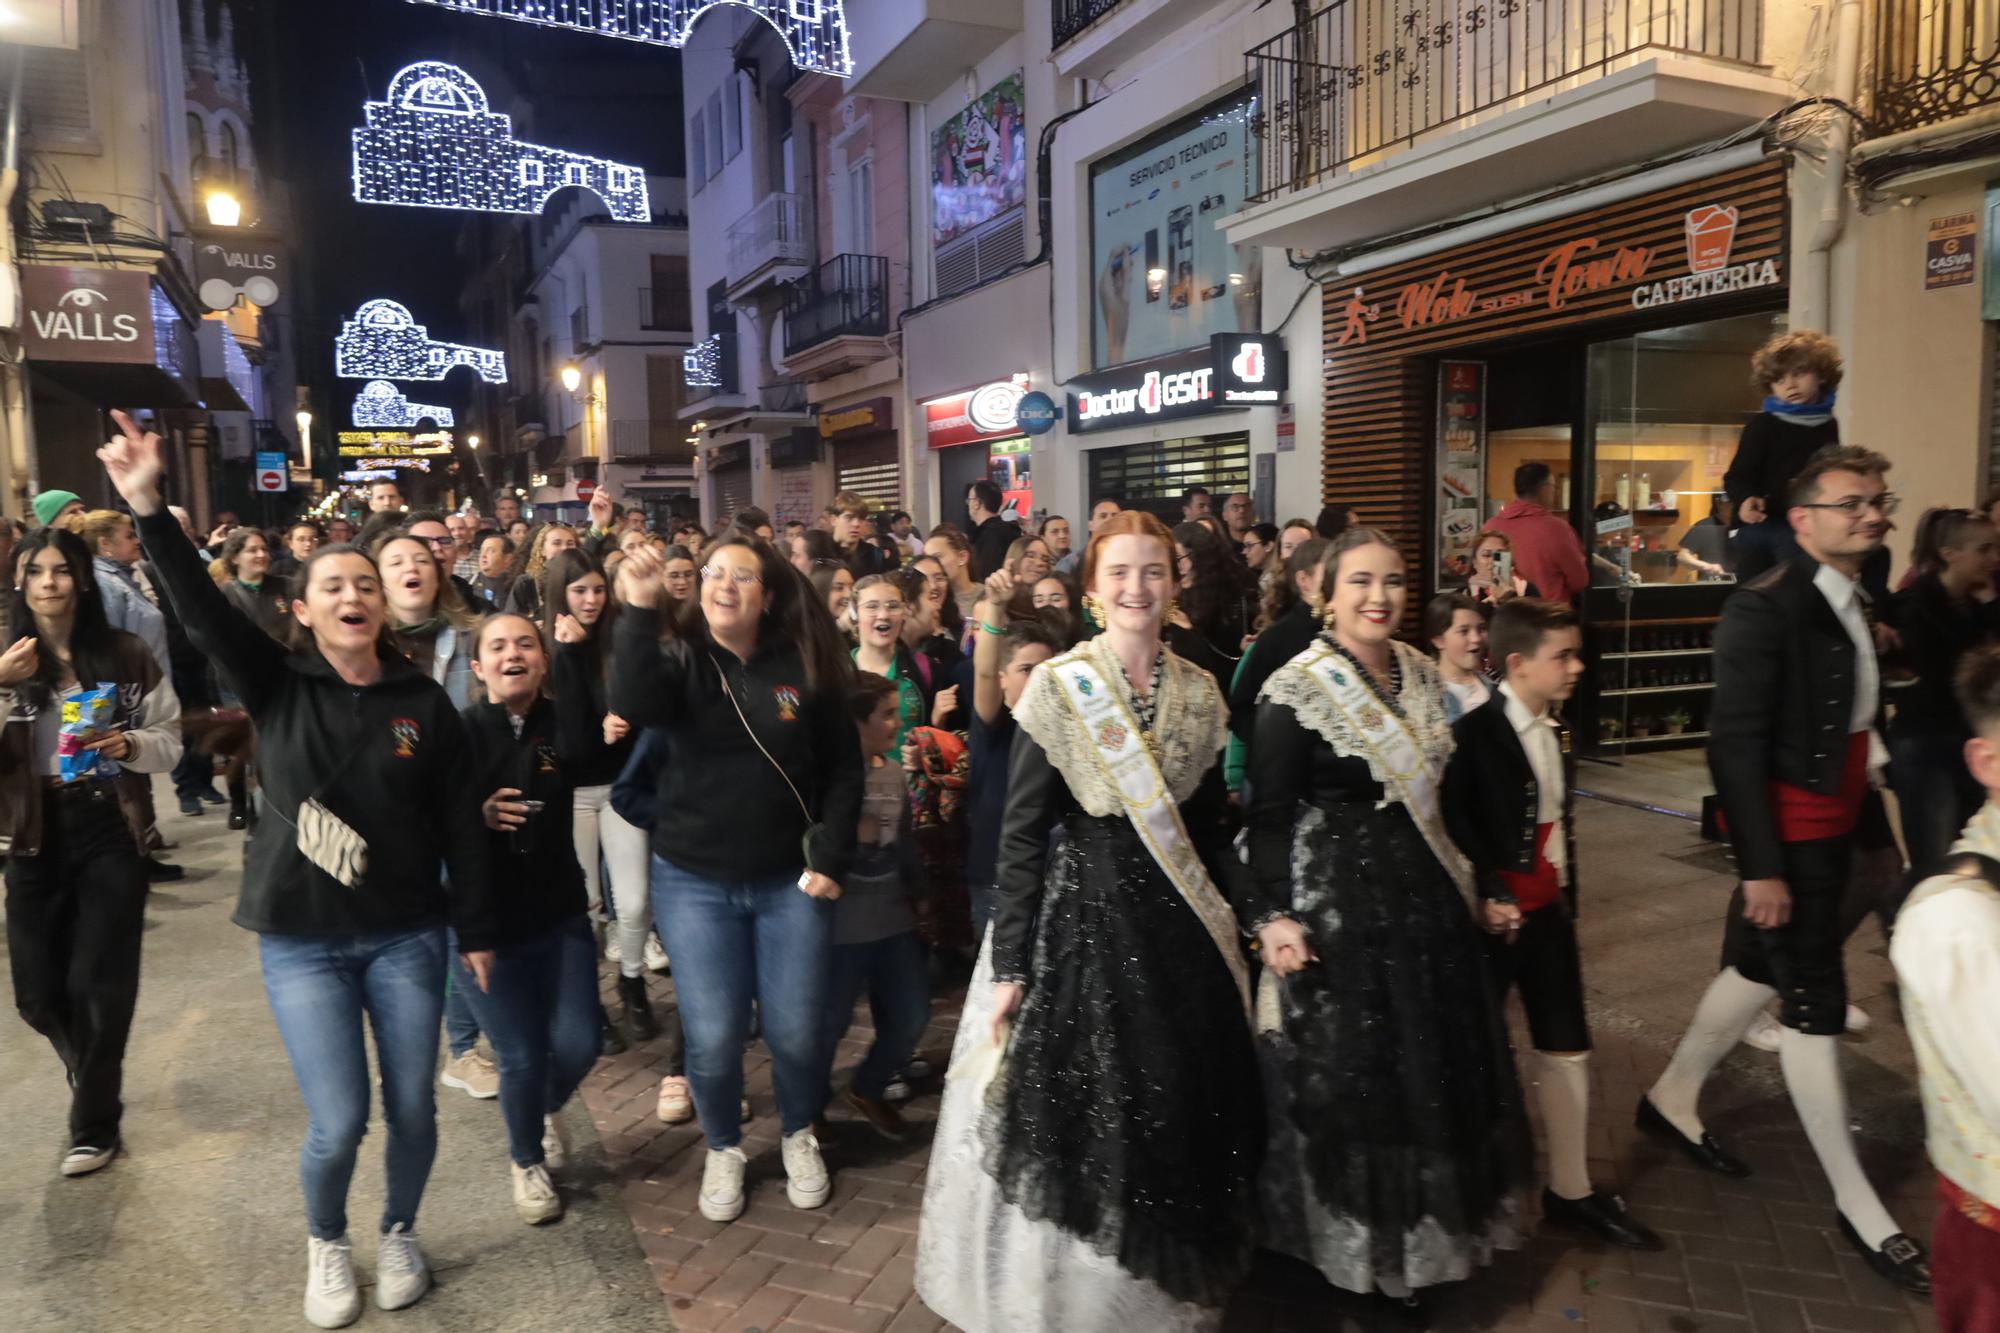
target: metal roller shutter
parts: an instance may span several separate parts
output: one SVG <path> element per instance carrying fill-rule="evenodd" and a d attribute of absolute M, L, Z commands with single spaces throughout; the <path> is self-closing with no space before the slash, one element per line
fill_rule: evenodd
<path fill-rule="evenodd" d="M 1251 469 L 1248 433 L 1177 439 L 1089 452 L 1089 504 L 1103 497 L 1117 500 L 1123 507 L 1149 510 L 1170 524 L 1180 522 L 1182 497 L 1191 486 L 1204 486 L 1218 498 L 1231 491 L 1249 491 Z"/>

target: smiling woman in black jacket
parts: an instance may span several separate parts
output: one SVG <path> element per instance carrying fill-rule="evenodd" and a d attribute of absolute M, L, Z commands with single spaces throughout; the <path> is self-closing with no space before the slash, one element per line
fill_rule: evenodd
<path fill-rule="evenodd" d="M 698 601 L 675 602 L 667 647 L 661 648 L 664 560 L 644 545 L 629 552 L 618 573 L 625 606 L 616 630 L 610 706 L 635 728 L 661 727 L 674 753 L 701 757 L 699 762 L 663 765 L 652 844 L 653 915 L 675 966 L 689 1080 L 709 1149 L 698 1205 L 705 1218 L 732 1221 L 745 1205 L 738 1116 L 742 1053 L 754 993 L 772 1058 L 791 1203 L 804 1209 L 823 1205 L 831 1187 L 812 1132 L 831 1058 L 820 1037 L 830 958 L 832 903 L 853 856 L 863 778 L 857 733 L 847 713 L 847 664 L 830 617 L 803 577 L 763 541 L 736 535 L 706 550 Z"/>
<path fill-rule="evenodd" d="M 430 1277 L 412 1230 L 437 1143 L 432 1085 L 443 996 L 448 918 L 468 942 L 493 938 L 479 805 L 468 782 L 466 732 L 443 689 L 408 663 L 386 640 L 384 592 L 374 563 L 349 546 L 322 547 L 300 568 L 292 609 L 296 647 L 287 651 L 229 604 L 159 495 L 159 438 L 116 413 L 123 435 L 98 451 L 110 478 L 137 517 L 141 539 L 190 638 L 221 670 L 257 726 L 266 813 L 250 842 L 235 922 L 258 933 L 265 989 L 309 1114 L 300 1168 L 310 1234 L 306 1318 L 322 1327 L 339 1327 L 359 1315 L 359 1296 L 349 1254 L 345 1202 L 371 1100 L 363 1021 L 373 1030 L 379 1056 L 386 1136 L 387 1185 L 376 1281 L 377 1306 L 398 1309 L 422 1297 Z M 493 958 L 479 951 L 465 960 L 483 984 Z"/>

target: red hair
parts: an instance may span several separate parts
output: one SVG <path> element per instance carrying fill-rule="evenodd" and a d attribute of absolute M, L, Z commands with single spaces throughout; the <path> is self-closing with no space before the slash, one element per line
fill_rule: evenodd
<path fill-rule="evenodd" d="M 1171 576 L 1178 582 L 1175 542 L 1171 532 L 1160 518 L 1145 510 L 1125 509 L 1106 519 L 1090 539 L 1080 570 L 1083 589 L 1087 592 L 1092 589 L 1100 550 L 1107 540 L 1118 535 L 1131 535 L 1156 539 L 1162 544 Z"/>

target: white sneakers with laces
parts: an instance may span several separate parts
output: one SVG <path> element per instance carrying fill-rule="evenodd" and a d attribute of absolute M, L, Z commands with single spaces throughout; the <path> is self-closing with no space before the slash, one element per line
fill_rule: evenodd
<path fill-rule="evenodd" d="M 554 1115 L 544 1115 L 544 1133 L 541 1140 L 541 1147 L 544 1154 L 544 1166 L 550 1170 L 562 1170 L 567 1164 L 567 1144 L 559 1123 Z"/>
<path fill-rule="evenodd" d="M 412 1230 L 405 1224 L 398 1223 L 392 1230 L 381 1235 L 378 1255 L 376 1305 L 382 1310 L 398 1310 L 415 1303 L 428 1290 L 431 1280 L 427 1264 Z"/>
<path fill-rule="evenodd" d="M 787 1196 L 795 1208 L 812 1209 L 822 1206 L 830 1196 L 830 1178 L 822 1159 L 816 1137 L 809 1128 L 783 1137 L 781 1147 L 783 1160 L 788 1179 Z"/>
<path fill-rule="evenodd" d="M 643 963 L 646 969 L 655 973 L 666 973 L 670 971 L 670 963 L 668 955 L 656 934 L 648 934 L 645 941 L 643 956 Z"/>
<path fill-rule="evenodd" d="M 710 1149 L 707 1154 L 698 1201 L 698 1210 L 704 1218 L 714 1222 L 731 1222 L 742 1214 L 746 1203 L 744 1181 L 747 1159 L 741 1148 L 733 1146 L 722 1150 Z"/>
<path fill-rule="evenodd" d="M 518 1215 L 529 1225 L 540 1225 L 559 1219 L 564 1211 L 562 1201 L 551 1180 L 544 1164 L 526 1167 L 511 1163 L 513 1201 Z"/>
<path fill-rule="evenodd" d="M 694 1115 L 690 1086 L 687 1079 L 681 1076 L 666 1076 L 660 1086 L 656 1107 L 657 1118 L 665 1124 L 681 1124 L 693 1119 Z"/>
<path fill-rule="evenodd" d="M 355 1321 L 361 1313 L 361 1300 L 352 1265 L 350 1241 L 344 1236 L 336 1240 L 324 1240 L 309 1236 L 308 1279 L 304 1297 L 304 1316 L 313 1326 L 330 1329 L 343 1327 Z"/>

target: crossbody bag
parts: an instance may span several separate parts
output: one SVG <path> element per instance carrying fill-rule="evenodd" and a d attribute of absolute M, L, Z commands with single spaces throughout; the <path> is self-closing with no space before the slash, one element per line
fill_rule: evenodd
<path fill-rule="evenodd" d="M 818 874 L 812 864 L 812 846 L 816 837 L 823 829 L 823 821 L 816 819 L 789 775 L 762 742 L 730 688 L 721 664 L 710 654 L 710 661 L 718 676 L 718 682 L 724 695 L 730 702 L 744 730 L 758 750 L 778 773 L 797 803 L 806 822 L 806 828 L 801 840 L 801 852 L 807 870 Z"/>

